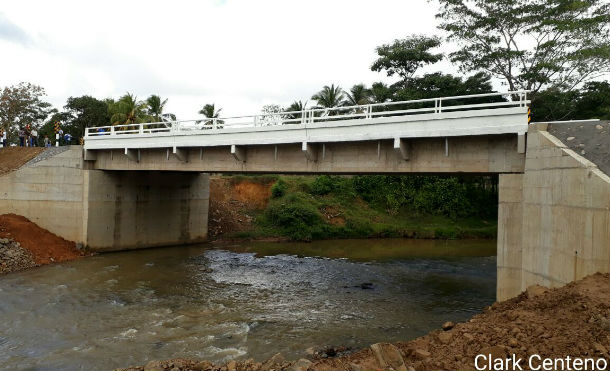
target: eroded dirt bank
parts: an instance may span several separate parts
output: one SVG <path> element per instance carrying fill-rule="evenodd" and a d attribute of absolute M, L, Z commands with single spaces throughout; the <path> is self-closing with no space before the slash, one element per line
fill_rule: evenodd
<path fill-rule="evenodd" d="M 610 275 L 598 273 L 561 288 L 549 290 L 538 286 L 533 286 L 516 298 L 494 304 L 464 323 L 445 323 L 443 328 L 411 341 L 392 344 L 382 343 L 354 352 L 341 352 L 341 348 L 309 353 L 307 357 L 294 361 L 287 361 L 280 354 L 262 362 L 247 360 L 231 361 L 227 364 L 217 365 L 200 360 L 177 359 L 162 361 L 151 361 L 146 365 L 127 368 L 120 371 L 203 370 L 418 370 L 474 370 L 474 360 L 477 354 L 491 354 L 492 358 L 514 356 L 526 359 L 535 354 L 543 358 L 588 357 L 604 359 L 610 363 L 608 348 L 610 341 Z M 522 369 L 529 369 L 526 361 Z"/>
<path fill-rule="evenodd" d="M 0 274 L 52 263 L 73 260 L 86 255 L 84 252 L 77 249 L 74 242 L 66 240 L 40 227 L 23 216 L 12 214 L 0 215 Z"/>

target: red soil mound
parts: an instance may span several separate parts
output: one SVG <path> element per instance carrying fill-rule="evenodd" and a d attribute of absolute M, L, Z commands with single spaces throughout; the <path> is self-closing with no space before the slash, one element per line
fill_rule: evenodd
<path fill-rule="evenodd" d="M 224 234 L 252 230 L 253 211 L 264 209 L 271 195 L 271 188 L 273 181 L 264 183 L 260 183 L 244 180 L 233 182 L 229 178 L 217 177 L 210 178 L 210 196 L 208 234 L 210 238 L 220 238 Z"/>
<path fill-rule="evenodd" d="M 74 242 L 66 240 L 40 227 L 23 216 L 12 214 L 0 215 L 0 238 L 9 238 L 19 242 L 21 246 L 29 251 L 33 256 L 37 264 L 48 264 L 52 262 L 58 262 L 72 260 L 86 255 L 77 249 Z"/>

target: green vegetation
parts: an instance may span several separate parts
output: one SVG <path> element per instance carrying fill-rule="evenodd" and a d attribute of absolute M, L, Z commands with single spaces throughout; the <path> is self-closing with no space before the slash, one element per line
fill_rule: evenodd
<path fill-rule="evenodd" d="M 307 240 L 335 238 L 399 237 L 452 239 L 459 238 L 493 238 L 496 234 L 497 202 L 497 178 L 489 177 L 382 176 L 313 176 L 279 176 L 271 188 L 272 196 L 265 210 L 258 212 L 253 231 L 241 232 L 233 237 L 250 238 L 276 236 L 287 237 L 294 240 Z M 249 176 L 248 181 L 256 181 L 257 177 Z"/>

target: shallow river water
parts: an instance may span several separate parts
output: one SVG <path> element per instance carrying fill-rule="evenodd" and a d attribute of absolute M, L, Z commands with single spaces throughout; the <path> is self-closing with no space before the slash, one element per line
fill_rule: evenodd
<path fill-rule="evenodd" d="M 409 340 L 439 327 L 443 322 L 464 320 L 494 301 L 496 276 L 495 241 L 445 241 L 385 239 L 326 241 L 307 243 L 249 243 L 162 248 L 100 255 L 68 263 L 53 265 L 0 277 L 0 370 L 105 370 L 145 363 L 149 360 L 179 357 L 200 358 L 217 362 L 237 357 L 261 360 L 279 352 L 289 359 L 303 357 L 306 348 L 328 345 L 339 345 L 357 348 L 381 341 Z"/>

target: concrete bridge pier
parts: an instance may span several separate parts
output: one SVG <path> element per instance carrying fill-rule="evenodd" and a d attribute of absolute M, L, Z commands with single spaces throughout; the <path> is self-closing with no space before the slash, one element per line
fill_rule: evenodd
<path fill-rule="evenodd" d="M 83 172 L 84 180 L 83 240 L 90 249 L 107 251 L 202 242 L 206 240 L 207 232 L 209 188 L 209 175 L 193 172 L 166 172 L 104 171 L 92 170 Z"/>

